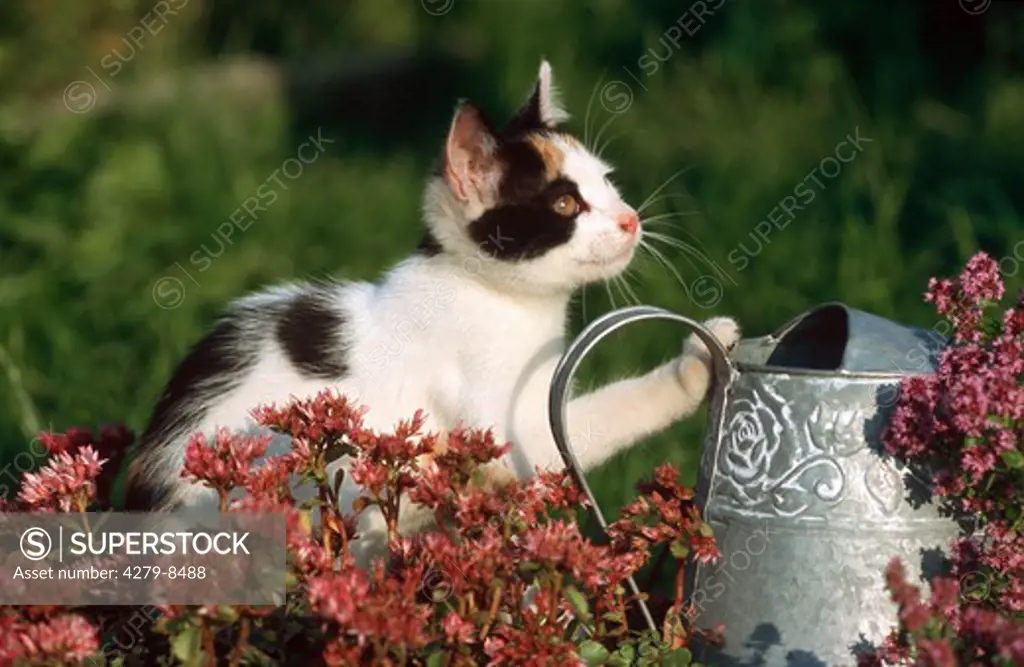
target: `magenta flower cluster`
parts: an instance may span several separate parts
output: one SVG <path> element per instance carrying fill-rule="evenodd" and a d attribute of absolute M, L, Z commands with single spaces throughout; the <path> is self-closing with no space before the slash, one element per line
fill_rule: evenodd
<path fill-rule="evenodd" d="M 1024 436 L 1024 292 L 1005 310 L 1000 306 L 1005 290 L 996 261 L 984 253 L 977 253 L 956 279 L 931 279 L 925 298 L 952 327 L 951 341 L 941 354 L 937 373 L 906 379 L 885 439 L 888 451 L 902 460 L 934 471 L 935 493 L 951 515 L 969 520 L 970 534 L 957 540 L 951 550 L 953 568 L 950 576 L 934 578 L 930 603 L 923 602 L 918 588 L 906 582 L 902 565 L 894 559 L 886 573 L 888 587 L 899 608 L 899 625 L 879 651 L 861 658 L 861 665 L 906 664 L 951 667 L 966 665 L 1024 665 Z"/>

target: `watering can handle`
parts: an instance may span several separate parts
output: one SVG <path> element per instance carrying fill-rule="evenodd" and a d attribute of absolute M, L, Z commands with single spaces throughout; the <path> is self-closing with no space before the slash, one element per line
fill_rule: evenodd
<path fill-rule="evenodd" d="M 636 306 L 615 310 L 599 318 L 586 327 L 569 346 L 557 365 L 553 375 L 549 396 L 549 422 L 553 437 L 563 460 L 574 480 L 589 501 L 592 513 L 603 531 L 607 532 L 607 524 L 592 492 L 584 477 L 584 472 L 570 446 L 567 433 L 566 418 L 569 388 L 575 372 L 585 356 L 604 338 L 616 330 L 630 323 L 653 319 L 671 320 L 686 325 L 704 342 L 713 360 L 714 385 L 718 391 L 724 391 L 731 376 L 731 365 L 728 359 L 728 353 L 713 333 L 697 321 L 661 308 L 650 306 Z M 638 600 L 646 621 L 652 631 L 657 629 L 649 610 L 643 600 Z M 630 577 L 629 582 L 633 595 L 640 595 L 634 580 Z"/>

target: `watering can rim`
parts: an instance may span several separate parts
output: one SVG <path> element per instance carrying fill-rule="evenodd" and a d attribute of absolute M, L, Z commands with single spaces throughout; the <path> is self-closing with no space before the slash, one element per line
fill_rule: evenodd
<path fill-rule="evenodd" d="M 743 362 L 739 362 L 729 359 L 730 367 L 745 373 L 769 375 L 785 375 L 826 378 L 832 379 L 839 378 L 889 380 L 899 380 L 910 377 L 927 377 L 935 374 L 930 371 L 851 371 L 842 369 L 832 370 L 820 370 Z"/>
<path fill-rule="evenodd" d="M 907 370 L 885 371 L 834 369 L 826 370 L 784 366 L 779 365 L 738 361 L 729 357 L 728 362 L 731 368 L 741 372 L 765 375 L 786 375 L 810 377 L 887 380 L 900 380 L 910 377 L 925 377 L 935 375 L 933 370 Z M 881 317 L 871 313 L 851 306 L 841 301 L 828 301 L 812 307 L 797 315 L 768 334 L 747 339 L 748 342 L 761 341 L 777 343 L 799 324 L 815 314 L 825 310 L 838 307 L 850 313 L 857 313 L 874 317 Z"/>

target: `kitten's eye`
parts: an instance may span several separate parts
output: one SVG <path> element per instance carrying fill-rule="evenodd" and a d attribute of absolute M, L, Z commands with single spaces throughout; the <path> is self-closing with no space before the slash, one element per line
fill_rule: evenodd
<path fill-rule="evenodd" d="M 571 195 L 566 194 L 557 198 L 553 203 L 552 207 L 555 212 L 561 215 L 568 217 L 574 216 L 579 211 L 580 207 L 578 200 Z"/>

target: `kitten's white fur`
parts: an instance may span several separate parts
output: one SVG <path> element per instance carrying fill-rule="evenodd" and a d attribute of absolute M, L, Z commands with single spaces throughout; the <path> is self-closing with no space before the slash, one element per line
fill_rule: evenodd
<path fill-rule="evenodd" d="M 247 412 L 257 405 L 309 396 L 329 386 L 368 405 L 367 426 L 386 431 L 422 407 L 427 413 L 427 429 L 444 432 L 458 425 L 493 426 L 498 442 L 513 441 L 515 448 L 502 463 L 519 479 L 533 475 L 536 465 L 560 470 L 563 464 L 548 427 L 548 392 L 554 369 L 564 349 L 570 295 L 583 284 L 617 275 L 631 260 L 638 236 L 619 229 L 618 216 L 632 211 L 606 177 L 611 169 L 576 143 L 563 142 L 564 171 L 593 209 L 581 215 L 572 240 L 534 260 L 509 263 L 488 259 L 461 230 L 480 213 L 480 191 L 461 202 L 443 176 L 427 184 L 423 213 L 434 235 L 455 252 L 432 257 L 412 256 L 388 272 L 378 284 L 354 283 L 334 287 L 334 306 L 344 314 L 350 375 L 336 384 L 304 378 L 294 369 L 272 335 L 263 336 L 260 359 L 237 388 L 217 398 L 196 430 L 211 434 L 217 426 L 252 431 L 254 426 Z M 592 468 L 619 451 L 693 413 L 706 395 L 710 378 L 708 354 L 702 343 L 691 335 L 681 356 L 639 377 L 621 380 L 571 400 L 568 410 L 568 428 L 577 457 L 585 468 Z M 384 525 L 376 510 L 364 512 L 355 554 L 361 560 L 381 549 Z M 553 98 L 550 66 L 544 62 L 537 81 L 542 111 L 553 124 L 566 116 Z M 292 297 L 300 288 L 288 285 L 242 299 L 237 306 L 259 310 Z M 180 440 L 164 447 L 160 472 L 174 478 L 180 469 L 184 446 Z M 727 348 L 736 342 L 740 330 L 730 318 L 715 318 L 706 323 Z M 188 506 L 214 501 L 211 493 L 197 486 L 182 486 L 177 495 Z M 342 488 L 342 505 L 347 510 L 357 490 L 348 478 Z M 403 530 L 416 529 L 425 519 L 424 515 L 404 517 Z M 289 443 L 278 436 L 271 449 L 285 452 Z"/>

